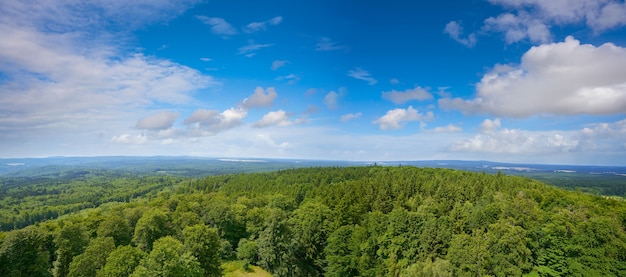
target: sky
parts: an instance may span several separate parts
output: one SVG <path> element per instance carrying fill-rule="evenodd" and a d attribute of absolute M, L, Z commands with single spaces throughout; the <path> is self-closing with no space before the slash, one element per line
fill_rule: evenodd
<path fill-rule="evenodd" d="M 188 156 L 309 159 L 367 161 L 418 160 L 486 160 L 503 162 L 602 165 L 626 165 L 626 4 L 619 0 L 473 0 L 439 1 L 273 0 L 269 1 L 217 0 L 87 0 L 0 0 L 0 158 L 63 156 Z"/>

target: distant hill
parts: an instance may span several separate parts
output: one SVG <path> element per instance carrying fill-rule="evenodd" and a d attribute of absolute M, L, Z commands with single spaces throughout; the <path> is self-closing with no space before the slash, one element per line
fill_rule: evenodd
<path fill-rule="evenodd" d="M 552 185 L 574 190 L 579 189 L 586 192 L 603 195 L 626 196 L 626 167 L 610 166 L 578 165 L 517 164 L 486 161 L 436 160 L 414 161 L 346 161 L 279 159 L 237 158 L 169 157 L 171 156 L 143 157 L 109 156 L 111 157 L 56 157 L 44 158 L 0 159 L 0 177 L 39 178 L 70 178 L 98 170 L 107 170 L 121 176 L 130 174 L 143 176 L 158 175 L 193 177 L 202 177 L 222 174 L 239 173 L 264 172 L 285 169 L 309 167 L 344 166 L 390 165 L 388 166 L 409 165 L 420 167 L 445 168 L 494 174 L 500 172 L 509 175 L 523 176 L 539 180 Z"/>

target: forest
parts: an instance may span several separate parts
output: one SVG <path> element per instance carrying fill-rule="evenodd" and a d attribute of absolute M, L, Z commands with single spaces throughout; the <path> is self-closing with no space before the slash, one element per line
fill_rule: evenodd
<path fill-rule="evenodd" d="M 258 173 L 233 173 L 199 178 L 195 177 L 107 175 L 90 172 L 69 178 L 48 178 L 30 186 L 18 186 L 19 182 L 1 184 L 0 276 L 220 276 L 226 274 L 226 265 L 239 264 L 243 270 L 263 269 L 275 276 L 626 276 L 626 204 L 621 197 L 607 197 L 559 188 L 525 177 L 437 168 L 421 168 L 410 166 L 363 166 L 359 167 L 319 167 L 288 169 Z"/>

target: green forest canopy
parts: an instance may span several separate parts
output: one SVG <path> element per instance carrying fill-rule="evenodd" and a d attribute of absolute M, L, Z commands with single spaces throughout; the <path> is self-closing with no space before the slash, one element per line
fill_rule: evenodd
<path fill-rule="evenodd" d="M 221 274 L 220 264 L 228 260 L 241 260 L 245 266 L 257 265 L 277 276 L 620 276 L 626 276 L 626 205 L 624 201 L 554 188 L 529 178 L 430 168 L 369 166 L 363 167 L 290 169 L 266 173 L 220 175 L 201 179 L 158 177 L 94 179 L 72 185 L 56 184 L 56 189 L 83 197 L 81 204 L 58 218 L 0 234 L 0 276 L 217 276 Z"/>

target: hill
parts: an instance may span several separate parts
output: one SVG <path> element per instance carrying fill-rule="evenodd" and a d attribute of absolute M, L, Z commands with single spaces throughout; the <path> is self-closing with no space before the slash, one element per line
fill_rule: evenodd
<path fill-rule="evenodd" d="M 277 276 L 448 276 L 517 276 L 524 275 L 557 276 L 626 276 L 626 203 L 620 200 L 560 189 L 523 177 L 432 168 L 367 166 L 288 169 L 265 173 L 231 174 L 200 178 L 145 179 L 143 183 L 153 183 L 154 191 L 125 202 L 110 202 L 18 230 L 3 233 L 0 237 L 0 276 L 45 276 L 52 273 L 57 276 L 109 276 L 115 272 L 125 272 L 134 276 L 182 276 L 220 275 L 220 261 L 238 260 L 246 266 L 259 266 Z M 102 181 L 108 183 L 118 179 Z"/>

